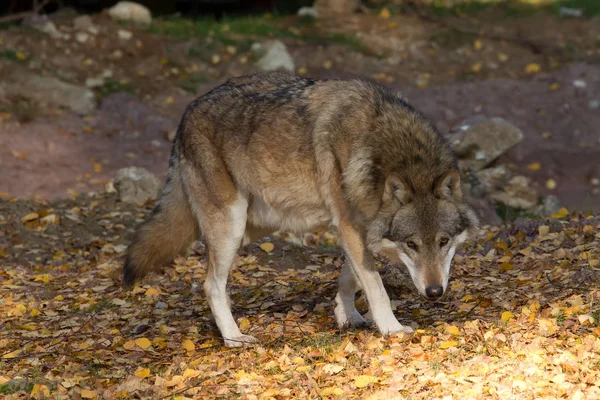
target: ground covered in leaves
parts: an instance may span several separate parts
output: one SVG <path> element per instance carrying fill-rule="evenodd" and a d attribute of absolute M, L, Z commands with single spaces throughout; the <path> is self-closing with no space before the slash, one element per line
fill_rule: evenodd
<path fill-rule="evenodd" d="M 343 259 L 332 234 L 313 234 L 300 238 L 284 235 L 253 245 L 242 251 L 230 280 L 234 312 L 242 331 L 259 337 L 259 343 L 243 349 L 223 348 L 201 287 L 207 265 L 203 246 L 197 243 L 186 257 L 181 257 L 161 275 L 150 276 L 130 293 L 121 290 L 119 275 L 124 249 L 135 225 L 149 213 L 151 204 L 134 206 L 118 203 L 113 195 L 102 194 L 48 203 L 0 199 L 0 394 L 5 398 L 345 398 L 552 398 L 591 399 L 600 397 L 600 250 L 598 246 L 600 217 L 561 212 L 546 221 L 519 220 L 506 228 L 484 228 L 476 240 L 467 244 L 456 256 L 451 289 L 442 301 L 431 303 L 419 298 L 412 286 L 389 287 L 398 320 L 419 325 L 415 334 L 383 337 L 373 329 L 341 332 L 335 326 L 333 313 L 336 279 Z M 358 294 L 359 311 L 367 311 L 367 305 Z"/>

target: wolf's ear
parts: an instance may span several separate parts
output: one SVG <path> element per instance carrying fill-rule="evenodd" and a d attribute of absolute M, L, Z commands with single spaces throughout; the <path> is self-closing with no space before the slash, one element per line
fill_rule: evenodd
<path fill-rule="evenodd" d="M 437 198 L 444 198 L 458 200 L 462 200 L 462 195 L 461 180 L 458 171 L 453 169 L 448 171 L 441 176 L 437 181 L 435 185 L 433 190 L 434 194 Z"/>
<path fill-rule="evenodd" d="M 404 205 L 408 203 L 412 200 L 412 193 L 410 187 L 404 179 L 400 175 L 393 173 L 386 178 L 383 200 L 384 204 L 389 204 L 391 202 L 398 203 L 398 205 Z"/>

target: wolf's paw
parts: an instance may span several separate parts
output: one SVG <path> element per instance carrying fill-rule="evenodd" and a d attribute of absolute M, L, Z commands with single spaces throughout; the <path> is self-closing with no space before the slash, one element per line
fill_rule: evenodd
<path fill-rule="evenodd" d="M 369 325 L 370 321 L 364 318 L 361 314 L 355 311 L 346 315 L 340 316 L 336 316 L 338 326 L 340 329 L 357 328 L 365 327 Z"/>
<path fill-rule="evenodd" d="M 401 325 L 401 329 L 394 333 L 405 333 L 410 334 L 414 333 L 414 331 L 416 330 L 409 326 Z"/>
<path fill-rule="evenodd" d="M 412 327 L 403 325 L 398 322 L 395 318 L 394 320 L 387 324 L 383 324 L 378 326 L 380 332 L 384 335 L 392 335 L 398 333 L 405 333 L 410 334 L 414 332 L 414 330 Z"/>
<path fill-rule="evenodd" d="M 254 337 L 250 335 L 243 335 L 242 333 L 242 335 L 230 338 L 228 338 L 224 339 L 224 343 L 226 347 L 241 347 L 247 345 L 247 344 L 256 343 L 258 340 Z"/>

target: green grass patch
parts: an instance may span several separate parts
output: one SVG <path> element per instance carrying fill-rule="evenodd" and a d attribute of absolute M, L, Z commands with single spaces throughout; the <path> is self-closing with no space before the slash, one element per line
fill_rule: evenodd
<path fill-rule="evenodd" d="M 541 219 L 541 217 L 535 214 L 530 211 L 522 210 L 511 207 L 504 204 L 498 203 L 495 208 L 497 215 L 505 222 L 513 222 L 519 218 L 525 218 L 535 220 Z"/>
<path fill-rule="evenodd" d="M 202 45 L 202 50 L 209 50 L 218 44 L 225 45 L 230 45 L 238 47 L 238 51 L 247 51 L 253 41 L 264 37 L 277 38 L 292 38 L 308 42 L 321 44 L 334 43 L 346 45 L 355 51 L 368 53 L 368 49 L 361 45 L 357 38 L 341 34 L 330 34 L 307 33 L 301 32 L 314 24 L 314 19 L 310 17 L 304 17 L 295 19 L 290 28 L 285 27 L 280 24 L 282 17 L 278 16 L 270 17 L 251 17 L 225 18 L 219 21 L 211 19 L 203 19 L 193 20 L 182 18 L 168 18 L 154 21 L 148 30 L 153 33 L 183 38 L 196 38 L 201 39 L 212 38 L 216 44 L 211 44 L 206 48 Z M 203 53 L 196 48 L 195 53 Z"/>
<path fill-rule="evenodd" d="M 33 388 L 34 384 L 24 379 L 15 379 L 0 385 L 0 394 L 4 395 L 8 395 L 17 393 L 22 391 L 30 393 Z"/>
<path fill-rule="evenodd" d="M 128 84 L 121 83 L 119 80 L 111 79 L 106 81 L 104 85 L 97 88 L 96 92 L 101 99 L 113 93 L 120 93 L 124 92 L 129 93 L 135 93 L 135 89 L 132 85 Z"/>
<path fill-rule="evenodd" d="M 183 89 L 187 92 L 191 94 L 198 94 L 198 86 L 202 84 L 210 81 L 210 77 L 204 74 L 194 73 L 181 80 L 176 83 L 177 86 Z"/>
<path fill-rule="evenodd" d="M 10 49 L 7 49 L 0 51 L 0 57 L 7 60 L 17 62 L 24 62 L 30 59 L 30 57 L 26 56 L 24 53 L 20 52 Z"/>
<path fill-rule="evenodd" d="M 494 3 L 475 1 L 466 1 L 455 5 L 449 6 L 444 5 L 441 1 L 434 2 L 428 9 L 433 14 L 441 17 L 475 15 L 487 10 L 496 10 L 508 17 L 521 17 L 533 15 L 540 12 L 550 12 L 557 15 L 560 15 L 560 8 L 563 7 L 582 10 L 583 15 L 589 17 L 600 15 L 600 0 L 557 0 L 549 4 L 545 4 L 537 5 L 526 3 L 520 0 L 507 0 Z"/>
<path fill-rule="evenodd" d="M 600 0 L 562 0 L 550 5 L 550 8 L 554 13 L 559 14 L 560 12 L 560 8 L 564 7 L 576 9 L 581 9 L 584 16 L 590 17 L 600 15 Z"/>

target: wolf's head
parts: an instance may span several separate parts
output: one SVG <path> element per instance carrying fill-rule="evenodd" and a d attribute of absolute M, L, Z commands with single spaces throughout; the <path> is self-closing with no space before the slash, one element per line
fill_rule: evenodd
<path fill-rule="evenodd" d="M 430 299 L 441 297 L 447 288 L 452 260 L 457 246 L 467 239 L 477 225 L 477 218 L 474 213 L 463 201 L 460 177 L 456 170 L 450 170 L 435 179 L 432 186 L 418 188 L 397 174 L 390 175 L 386 180 L 381 211 L 377 219 L 369 226 L 368 238 L 372 250 L 380 252 L 395 261 L 402 261 L 406 266 L 419 293 Z"/>

